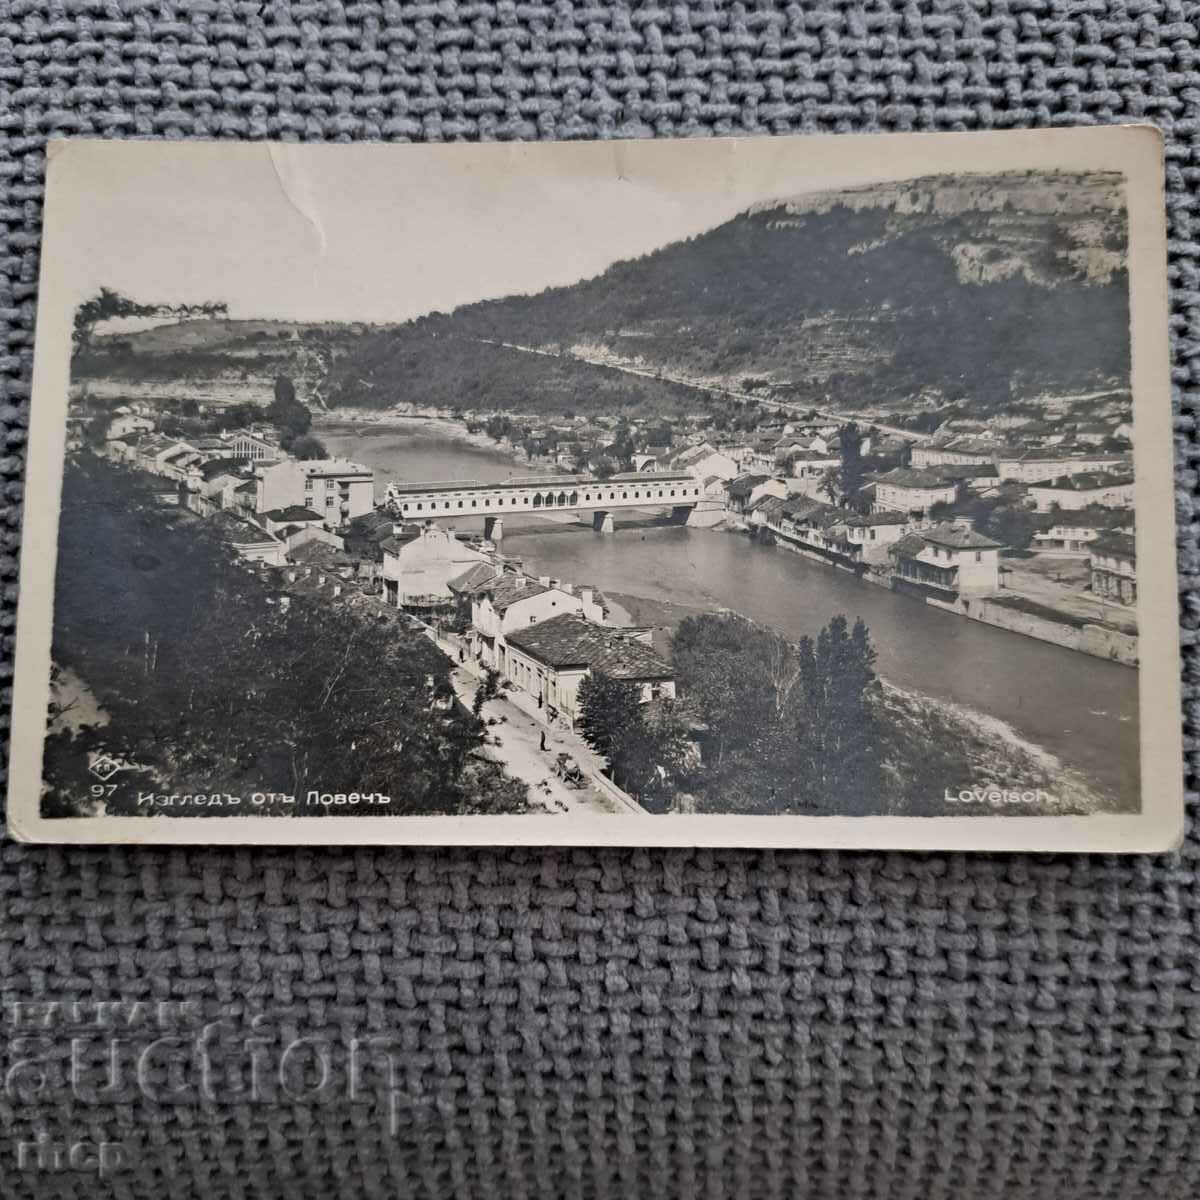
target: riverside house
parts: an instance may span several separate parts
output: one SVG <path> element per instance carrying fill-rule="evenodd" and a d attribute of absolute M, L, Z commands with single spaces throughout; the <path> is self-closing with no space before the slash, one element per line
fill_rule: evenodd
<path fill-rule="evenodd" d="M 1113 532 L 1096 539 L 1089 547 L 1089 563 L 1091 571 L 1091 590 L 1095 596 L 1133 607 L 1137 601 L 1136 545 L 1134 535 L 1121 532 Z"/>
<path fill-rule="evenodd" d="M 889 548 L 894 563 L 892 577 L 894 588 L 944 600 L 955 600 L 962 596 L 988 595 L 1000 589 L 999 556 L 1002 545 L 975 530 L 962 519 L 932 524 L 909 532 Z"/>
<path fill-rule="evenodd" d="M 548 723 L 559 721 L 572 727 L 579 717 L 578 690 L 582 680 L 594 671 L 638 686 L 642 703 L 676 696 L 672 669 L 650 648 L 650 630 L 619 629 L 600 625 L 575 614 L 564 614 L 513 632 L 507 636 L 507 657 L 504 675 L 513 685 L 534 696 Z"/>

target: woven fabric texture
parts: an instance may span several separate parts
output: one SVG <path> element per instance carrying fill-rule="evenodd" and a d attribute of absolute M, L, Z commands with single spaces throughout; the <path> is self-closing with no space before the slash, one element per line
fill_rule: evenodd
<path fill-rule="evenodd" d="M 59 849 L 0 842 L 0 1047 L 0 1192 L 7 1196 L 752 1197 L 1191 1197 L 1200 1192 L 1200 846 L 1192 833 L 1180 854 L 1156 858 L 701 852 Z M 53 136 L 436 140 L 980 129 L 1152 120 L 1167 134 L 1184 641 L 1190 648 L 1200 611 L 1194 503 L 1200 244 L 1196 228 L 1200 98 L 1197 5 L 1139 0 L 771 4 L 285 3 L 0 0 L 0 309 L 2 316 L 4 671 L 10 680 L 45 144 Z M 1187 652 L 1187 731 L 1195 738 L 1196 660 Z M 106 1010 L 53 1007 L 74 1000 L 112 1002 Z"/>

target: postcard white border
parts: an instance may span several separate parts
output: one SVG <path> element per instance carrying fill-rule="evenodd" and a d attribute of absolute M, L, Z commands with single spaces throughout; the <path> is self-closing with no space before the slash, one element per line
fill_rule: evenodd
<path fill-rule="evenodd" d="M 19 840 L 36 842 L 157 844 L 653 846 L 1152 852 L 1178 847 L 1183 833 L 1183 752 L 1165 216 L 1162 135 L 1151 125 L 970 134 L 905 134 L 575 143 L 410 146 L 66 141 L 50 142 L 22 543 L 8 806 L 8 830 Z M 64 457 L 73 307 L 70 285 L 72 233 L 60 219 L 56 199 L 97 171 L 119 170 L 126 156 L 181 154 L 232 170 L 248 156 L 278 155 L 311 170 L 352 172 L 355 156 L 391 155 L 408 172 L 451 155 L 494 170 L 560 173 L 653 180 L 675 172 L 696 181 L 736 179 L 746 171 L 768 180 L 802 161 L 813 192 L 950 171 L 1119 170 L 1125 174 L 1128 206 L 1140 666 L 1139 702 L 1142 810 L 1138 813 L 1031 817 L 886 817 L 600 814 L 439 817 L 134 817 L 42 818 L 38 812 L 49 681 L 58 520 Z"/>

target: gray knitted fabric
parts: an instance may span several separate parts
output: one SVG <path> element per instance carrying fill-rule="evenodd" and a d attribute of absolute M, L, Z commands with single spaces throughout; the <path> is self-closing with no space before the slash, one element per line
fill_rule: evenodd
<path fill-rule="evenodd" d="M 1179 855 L 1153 858 L 702 852 L 54 849 L 0 842 L 0 983 L 4 1084 L 0 1091 L 0 1192 L 7 1196 L 752 1197 L 1192 1197 L 1200 1190 L 1200 844 L 1192 837 Z M 1151 120 L 1167 133 L 1185 644 L 1197 626 L 1195 481 L 1200 241 L 1194 234 L 1200 119 L 1196 5 L 1139 0 L 769 4 L 279 3 L 0 0 L 1 275 L 6 670 L 9 674 L 46 138 L 57 135 L 329 139 L 569 138 L 1015 127 Z M 74 999 L 124 1002 L 104 1012 L 45 1007 Z M 347 1079 L 356 1049 L 362 1081 Z"/>

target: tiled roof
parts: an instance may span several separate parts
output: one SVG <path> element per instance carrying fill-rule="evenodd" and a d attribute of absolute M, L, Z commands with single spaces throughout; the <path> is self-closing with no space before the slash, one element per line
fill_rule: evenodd
<path fill-rule="evenodd" d="M 236 475 L 240 473 L 242 467 L 246 460 L 239 458 L 218 458 L 199 464 L 196 469 L 206 481 L 222 474 Z"/>
<path fill-rule="evenodd" d="M 928 545 L 951 549 L 966 550 L 1000 549 L 1003 545 L 968 527 L 947 522 L 909 533 L 889 547 L 889 553 L 913 557 Z"/>
<path fill-rule="evenodd" d="M 498 612 L 502 612 L 515 603 L 530 597 L 541 594 L 549 590 L 536 580 L 523 575 L 509 573 L 500 577 L 493 583 L 486 584 L 476 590 L 490 595 L 493 606 Z"/>
<path fill-rule="evenodd" d="M 461 574 L 448 582 L 447 586 L 451 592 L 471 593 L 497 577 L 497 568 L 490 564 L 481 562 L 474 564 Z"/>
<path fill-rule="evenodd" d="M 1089 472 L 1073 475 L 1060 477 L 1030 486 L 1068 491 L 1078 491 L 1101 490 L 1108 487 L 1125 486 L 1133 483 L 1133 477 L 1129 475 L 1111 474 L 1096 472 Z"/>
<path fill-rule="evenodd" d="M 908 533 L 888 547 L 888 553 L 895 556 L 914 557 L 920 553 L 926 546 L 924 539 L 917 533 Z"/>
<path fill-rule="evenodd" d="M 889 511 L 873 513 L 863 515 L 853 514 L 846 517 L 846 525 L 853 527 L 866 527 L 884 525 L 899 525 L 907 523 L 912 519 L 906 514 Z"/>
<path fill-rule="evenodd" d="M 320 522 L 324 519 L 317 513 L 301 505 L 291 505 L 281 508 L 268 511 L 262 514 L 265 518 L 275 521 L 297 522 L 312 521 Z"/>
<path fill-rule="evenodd" d="M 740 497 L 749 496 L 756 486 L 770 479 L 768 475 L 744 475 L 734 479 L 727 484 L 727 491 L 732 496 Z"/>
<path fill-rule="evenodd" d="M 997 549 L 1002 547 L 1002 543 L 993 540 L 969 527 L 948 522 L 943 522 L 932 527 L 920 530 L 919 534 L 926 542 L 943 547 L 955 549 Z"/>
<path fill-rule="evenodd" d="M 910 488 L 933 488 L 950 486 L 951 483 L 938 468 L 896 468 L 875 478 L 875 483 Z"/>
<path fill-rule="evenodd" d="M 507 635 L 509 643 L 549 666 L 559 668 L 571 666 L 588 667 L 618 679 L 670 679 L 672 670 L 650 647 L 630 637 L 628 633 L 598 625 L 571 614 L 564 614 Z"/>

